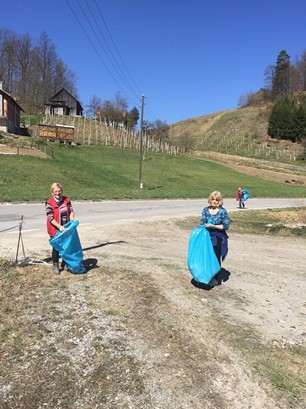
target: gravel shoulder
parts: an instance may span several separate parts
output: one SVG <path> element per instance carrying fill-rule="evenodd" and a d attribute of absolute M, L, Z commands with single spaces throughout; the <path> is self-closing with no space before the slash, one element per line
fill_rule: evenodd
<path fill-rule="evenodd" d="M 305 382 L 306 310 L 305 241 L 301 239 L 231 234 L 229 254 L 224 263 L 224 283 L 212 289 L 193 286 L 186 264 L 186 258 L 190 228 L 184 227 L 184 219 L 168 219 L 159 221 L 117 224 L 105 226 L 79 226 L 79 233 L 89 271 L 83 275 L 74 275 L 64 272 L 58 277 L 52 275 L 50 266 L 36 264 L 18 268 L 14 278 L 3 275 L 2 304 L 6 309 L 5 319 L 1 325 L 2 335 L 1 360 L 0 407 L 12 409 L 56 408 L 159 409 L 197 408 L 234 409 L 306 408 Z M 50 250 L 46 236 L 38 232 L 24 235 L 23 239 L 27 255 L 42 260 L 50 256 Z M 295 383 L 292 387 L 278 387 L 265 369 L 267 360 L 281 356 L 279 364 Z M 0 242 L 0 252 L 9 256 L 12 249 L 12 237 Z"/>

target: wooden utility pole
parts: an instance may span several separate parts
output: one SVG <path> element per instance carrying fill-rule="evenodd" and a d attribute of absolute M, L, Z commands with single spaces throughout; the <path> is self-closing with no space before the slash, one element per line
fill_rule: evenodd
<path fill-rule="evenodd" d="M 142 170 L 143 152 L 143 122 L 144 104 L 144 95 L 142 95 L 141 115 L 140 124 L 140 152 L 139 171 L 139 189 L 141 189 L 143 188 L 142 177 Z"/>

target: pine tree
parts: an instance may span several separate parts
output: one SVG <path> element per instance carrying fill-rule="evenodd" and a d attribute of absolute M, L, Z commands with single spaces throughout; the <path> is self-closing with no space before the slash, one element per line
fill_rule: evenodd
<path fill-rule="evenodd" d="M 274 70 L 272 81 L 272 95 L 274 99 L 281 95 L 288 95 L 290 92 L 290 57 L 286 51 L 282 49 L 278 55 L 276 64 Z"/>
<path fill-rule="evenodd" d="M 138 109 L 135 107 L 133 107 L 128 114 L 127 119 L 127 124 L 128 128 L 133 129 L 135 129 L 136 126 L 140 116 L 139 113 Z"/>
<path fill-rule="evenodd" d="M 293 97 L 285 96 L 280 96 L 276 101 L 273 107 L 269 118 L 268 125 L 268 135 L 274 138 L 283 139 L 292 139 L 293 127 L 293 117 L 296 109 L 295 105 L 295 101 Z"/>
<path fill-rule="evenodd" d="M 292 124 L 293 128 L 292 129 L 292 139 L 296 142 L 302 142 L 302 141 L 306 136 L 306 108 L 301 103 L 295 110 L 294 115 L 293 113 Z"/>

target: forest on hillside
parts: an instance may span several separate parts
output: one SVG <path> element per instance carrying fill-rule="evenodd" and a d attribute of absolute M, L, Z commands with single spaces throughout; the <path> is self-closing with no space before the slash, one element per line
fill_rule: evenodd
<path fill-rule="evenodd" d="M 48 103 L 49 99 L 63 88 L 72 94 L 75 98 L 79 99 L 76 83 L 77 79 L 76 75 L 57 54 L 56 47 L 51 40 L 46 32 L 41 33 L 37 42 L 28 34 L 19 35 L 7 28 L 0 28 L 0 81 L 3 81 L 3 89 L 11 95 L 22 107 L 27 114 L 32 115 L 42 114 L 46 103 Z M 117 92 L 113 100 L 107 100 L 103 101 L 100 97 L 94 95 L 88 103 L 86 112 L 88 116 L 94 119 L 98 119 L 110 124 L 123 124 L 130 129 L 135 129 L 139 118 L 139 113 L 136 107 L 128 110 L 128 101 Z"/>
<path fill-rule="evenodd" d="M 41 33 L 38 41 L 34 41 L 29 34 L 18 35 L 10 29 L 0 28 L 0 78 L 3 82 L 3 89 L 14 97 L 28 114 L 35 114 L 42 113 L 46 102 L 61 89 L 64 88 L 78 99 L 76 84 L 77 77 L 75 73 L 69 69 L 62 59 L 58 56 L 55 45 L 54 45 L 46 32 Z"/>
<path fill-rule="evenodd" d="M 288 95 L 293 95 L 300 96 L 306 94 L 306 50 L 303 51 L 301 55 L 295 58 L 294 62 L 291 61 L 291 58 L 287 51 L 283 49 L 279 53 L 276 59 L 276 63 L 268 65 L 265 70 L 264 79 L 265 87 L 255 92 L 249 92 L 239 97 L 238 102 L 239 107 L 257 105 L 263 103 L 275 101 L 279 96 Z"/>
<path fill-rule="evenodd" d="M 275 65 L 270 65 L 266 68 L 265 77 L 266 87 L 261 89 L 255 93 L 250 93 L 240 97 L 239 106 L 252 106 L 269 102 L 273 104 L 270 116 L 268 122 L 268 135 L 273 138 L 289 140 L 293 142 L 300 143 L 306 146 L 306 51 L 303 52 L 301 56 L 296 58 L 295 62 L 291 64 L 291 58 L 285 49 L 279 52 Z"/>

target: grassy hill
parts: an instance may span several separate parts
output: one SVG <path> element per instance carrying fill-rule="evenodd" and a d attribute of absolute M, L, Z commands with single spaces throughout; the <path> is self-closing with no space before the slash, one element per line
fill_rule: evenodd
<path fill-rule="evenodd" d="M 194 150 L 200 152 L 212 151 L 245 157 L 292 163 L 303 164 L 300 160 L 304 151 L 301 145 L 287 141 L 281 141 L 274 139 L 268 137 L 266 133 L 271 106 L 267 105 L 264 106 L 239 108 L 193 118 L 176 123 L 171 126 L 171 140 L 179 142 L 184 140 L 192 144 Z"/>

